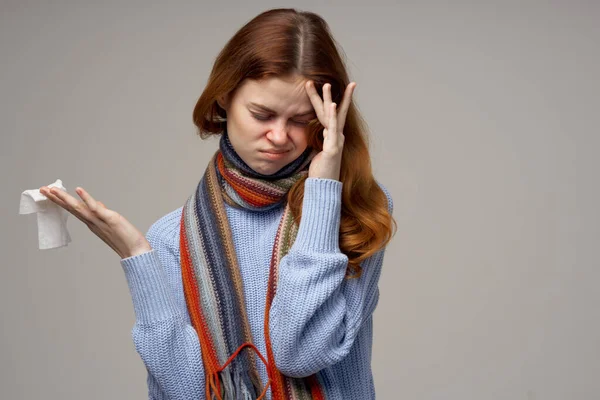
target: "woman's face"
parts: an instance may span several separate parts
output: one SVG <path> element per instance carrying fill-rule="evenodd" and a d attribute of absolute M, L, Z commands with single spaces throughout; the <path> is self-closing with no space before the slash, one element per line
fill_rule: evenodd
<path fill-rule="evenodd" d="M 316 115 L 304 86 L 307 79 L 299 75 L 288 76 L 288 77 L 266 78 L 262 80 L 244 80 L 229 98 L 220 99 L 219 105 L 227 111 L 227 131 L 233 148 L 246 164 L 259 173 L 266 175 L 272 175 L 300 156 L 307 149 L 307 125 Z"/>

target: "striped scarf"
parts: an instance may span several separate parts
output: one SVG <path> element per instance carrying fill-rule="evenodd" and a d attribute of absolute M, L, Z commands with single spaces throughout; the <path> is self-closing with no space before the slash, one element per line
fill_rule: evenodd
<path fill-rule="evenodd" d="M 269 310 L 277 289 L 278 271 L 279 262 L 289 250 L 295 239 L 298 228 L 294 221 L 287 199 L 287 193 L 297 181 L 308 175 L 308 166 L 313 156 L 309 147 L 302 155 L 273 175 L 265 176 L 251 169 L 235 152 L 225 130 L 221 137 L 219 149 L 212 158 L 194 194 L 189 197 L 183 209 L 180 228 L 180 248 L 182 277 L 186 302 L 192 325 L 198 334 L 206 377 L 206 398 L 212 400 L 250 400 L 266 398 L 267 389 L 270 385 L 273 400 L 299 399 L 325 399 L 319 373 L 306 378 L 294 378 L 285 376 L 276 369 L 269 333 Z M 247 316 L 242 282 L 224 202 L 234 207 L 258 211 L 271 209 L 285 202 L 285 208 L 278 227 L 271 258 L 265 310 L 264 333 L 267 352 L 267 361 L 254 345 Z M 258 372 L 256 354 L 267 367 L 269 382 L 263 386 Z"/>

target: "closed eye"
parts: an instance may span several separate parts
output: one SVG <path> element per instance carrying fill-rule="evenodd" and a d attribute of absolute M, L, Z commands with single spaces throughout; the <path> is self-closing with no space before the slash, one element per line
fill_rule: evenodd
<path fill-rule="evenodd" d="M 308 125 L 310 121 L 291 121 L 294 123 L 301 126 L 305 126 Z"/>
<path fill-rule="evenodd" d="M 264 115 L 252 113 L 252 115 L 256 120 L 263 121 L 267 121 L 271 119 L 273 117 L 269 115 Z M 310 121 L 297 121 L 292 120 L 291 122 L 298 125 L 303 126 L 309 125 Z"/>
<path fill-rule="evenodd" d="M 270 116 L 266 116 L 252 113 L 253 117 L 258 120 L 263 121 L 269 120 L 272 117 Z"/>

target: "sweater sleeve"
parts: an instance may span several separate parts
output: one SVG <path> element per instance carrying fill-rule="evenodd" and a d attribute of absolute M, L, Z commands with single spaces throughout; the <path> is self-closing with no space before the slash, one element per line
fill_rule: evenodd
<path fill-rule="evenodd" d="M 339 250 L 339 240 L 342 182 L 329 179 L 308 178 L 305 182 L 305 191 L 302 209 L 302 217 L 295 242 L 280 263 L 277 291 L 272 304 L 269 322 L 274 355 L 278 369 L 286 375 L 294 377 L 306 377 L 340 361 L 348 354 L 363 323 L 372 315 L 379 297 L 378 282 L 383 260 L 384 248 L 361 263 L 362 273 L 360 278 L 344 279 L 349 258 Z M 388 208 L 391 214 L 393 208 L 392 200 L 387 190 L 380 185 L 388 199 Z"/>
<path fill-rule="evenodd" d="M 165 237 L 164 227 L 159 219 L 149 230 L 146 237 L 152 247 L 151 251 L 121 260 L 132 298 L 136 320 L 132 332 L 133 342 L 148 371 L 147 383 L 150 399 L 205 399 L 205 380 L 200 346 L 196 331 L 189 323 L 182 310 L 178 307 L 164 268 L 177 266 L 179 261 L 176 253 Z"/>

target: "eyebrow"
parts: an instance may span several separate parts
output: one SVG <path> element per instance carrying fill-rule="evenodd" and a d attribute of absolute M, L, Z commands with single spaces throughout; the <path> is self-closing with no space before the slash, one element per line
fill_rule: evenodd
<path fill-rule="evenodd" d="M 247 105 L 257 108 L 261 109 L 265 111 L 274 114 L 278 114 L 273 110 L 266 106 L 257 103 L 251 102 Z M 296 114 L 295 117 L 300 117 L 315 114 L 315 110 L 309 110 L 309 111 L 302 113 Z"/>

